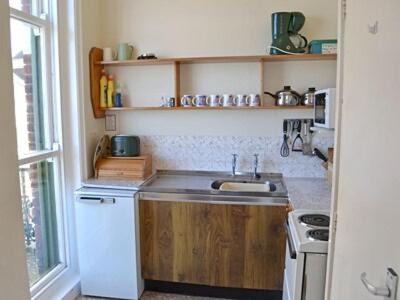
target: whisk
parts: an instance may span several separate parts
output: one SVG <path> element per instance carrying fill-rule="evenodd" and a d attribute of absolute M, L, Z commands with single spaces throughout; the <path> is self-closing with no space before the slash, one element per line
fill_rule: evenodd
<path fill-rule="evenodd" d="M 290 152 L 290 150 L 288 144 L 288 138 L 287 131 L 288 121 L 286 120 L 284 120 L 283 125 L 283 142 L 281 147 L 280 154 L 283 157 L 288 157 Z"/>

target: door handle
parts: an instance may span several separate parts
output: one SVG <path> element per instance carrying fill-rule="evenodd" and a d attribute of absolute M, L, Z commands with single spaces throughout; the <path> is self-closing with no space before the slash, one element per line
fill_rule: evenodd
<path fill-rule="evenodd" d="M 360 278 L 362 282 L 368 291 L 372 294 L 377 296 L 381 296 L 385 297 L 385 300 L 396 300 L 397 287 L 398 281 L 398 276 L 394 270 L 392 268 L 388 268 L 387 270 L 386 285 L 384 286 L 377 287 L 370 283 L 367 279 L 367 274 L 364 272 L 362 273 Z"/>
<path fill-rule="evenodd" d="M 79 197 L 79 201 L 82 202 L 92 204 L 107 204 L 105 203 L 111 204 L 115 204 L 115 198 L 111 198 L 97 197 Z"/>
<path fill-rule="evenodd" d="M 284 226 L 286 232 L 289 250 L 290 257 L 291 259 L 295 259 L 297 258 L 297 254 L 295 250 L 294 245 L 291 234 L 290 229 L 290 228 L 287 222 L 286 223 L 285 221 Z"/>

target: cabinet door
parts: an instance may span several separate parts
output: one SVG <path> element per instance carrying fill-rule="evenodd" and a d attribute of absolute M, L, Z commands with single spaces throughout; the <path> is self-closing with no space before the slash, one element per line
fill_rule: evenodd
<path fill-rule="evenodd" d="M 105 297 L 111 297 L 127 299 L 138 299 L 140 295 L 138 283 L 136 255 L 135 220 L 134 198 L 115 197 L 105 198 L 101 196 L 96 197 L 88 196 L 82 196 L 77 198 L 75 203 L 78 246 L 82 294 Z M 100 201 L 104 198 L 104 202 Z"/>
<path fill-rule="evenodd" d="M 287 206 L 265 206 L 196 203 L 190 202 L 156 201 L 142 199 L 140 203 L 140 226 L 142 274 L 144 279 L 189 283 L 226 287 L 281 290 L 283 282 L 285 243 L 285 235 L 283 226 L 287 213 Z"/>

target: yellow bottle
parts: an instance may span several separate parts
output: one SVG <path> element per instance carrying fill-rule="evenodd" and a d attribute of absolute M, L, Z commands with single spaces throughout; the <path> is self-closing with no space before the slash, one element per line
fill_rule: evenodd
<path fill-rule="evenodd" d="M 107 79 L 107 75 L 105 70 L 103 69 L 101 73 L 102 74 L 100 80 L 100 107 L 102 108 L 106 108 L 107 106 L 107 83 L 108 85 Z"/>
<path fill-rule="evenodd" d="M 107 94 L 107 107 L 113 107 L 114 89 L 114 83 L 113 76 L 111 75 L 108 76 Z"/>

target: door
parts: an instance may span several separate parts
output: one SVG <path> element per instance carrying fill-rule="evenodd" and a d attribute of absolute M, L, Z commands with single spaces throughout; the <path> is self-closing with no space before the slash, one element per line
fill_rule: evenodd
<path fill-rule="evenodd" d="M 398 126 L 400 118 L 400 98 L 398 94 L 400 83 L 400 43 L 399 39 L 400 17 L 400 0 L 353 0 L 347 2 L 344 39 L 343 76 L 343 94 L 341 132 L 338 142 L 340 146 L 337 173 L 337 202 L 333 204 L 333 208 L 337 207 L 337 220 L 334 244 L 330 251 L 331 267 L 329 277 L 332 285 L 328 285 L 327 300 L 379 300 L 384 298 L 371 295 L 360 281 L 360 274 L 365 271 L 369 280 L 376 285 L 383 285 L 386 277 L 386 268 L 391 267 L 400 274 L 400 191 L 400 161 L 399 157 L 400 137 L 398 133 Z"/>

